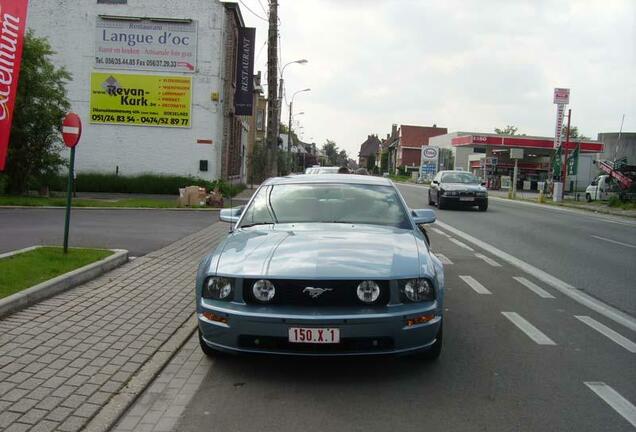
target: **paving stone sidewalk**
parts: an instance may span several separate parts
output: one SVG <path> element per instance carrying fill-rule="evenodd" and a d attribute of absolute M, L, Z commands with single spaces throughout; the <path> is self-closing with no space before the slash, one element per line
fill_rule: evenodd
<path fill-rule="evenodd" d="M 215 223 L 210 227 L 124 265 L 90 282 L 0 320 L 0 431 L 79 431 L 126 383 L 144 364 L 191 316 L 194 310 L 194 278 L 200 258 L 227 235 L 228 223 Z"/>

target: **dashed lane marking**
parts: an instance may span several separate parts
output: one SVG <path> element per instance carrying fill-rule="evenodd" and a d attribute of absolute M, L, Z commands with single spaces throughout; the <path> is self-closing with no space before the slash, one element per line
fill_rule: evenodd
<path fill-rule="evenodd" d="M 636 407 L 610 386 L 602 382 L 584 382 L 584 384 L 594 392 L 598 396 L 602 399 L 612 408 L 624 418 L 633 426 L 636 427 Z"/>
<path fill-rule="evenodd" d="M 436 253 L 435 252 L 435 256 L 445 265 L 452 265 L 453 263 L 449 258 L 442 254 Z"/>
<path fill-rule="evenodd" d="M 549 298 L 554 299 L 555 297 L 551 294 L 542 288 L 530 281 L 523 277 L 518 276 L 512 278 L 514 279 L 535 293 L 539 296 L 543 298 Z"/>
<path fill-rule="evenodd" d="M 437 220 L 436 224 L 443 229 L 456 235 L 484 250 L 490 254 L 516 267 L 529 274 L 535 278 L 551 286 L 563 294 L 569 297 L 575 301 L 620 324 L 628 328 L 633 331 L 636 331 L 636 319 L 628 314 L 621 311 L 579 290 L 575 287 L 538 268 L 507 253 L 495 247 L 464 232 Z"/>
<path fill-rule="evenodd" d="M 483 260 L 491 266 L 494 267 L 501 267 L 501 264 L 492 259 L 491 258 L 479 253 L 475 253 L 475 256 Z"/>
<path fill-rule="evenodd" d="M 470 276 L 458 276 L 476 292 L 483 295 L 488 295 L 492 294 L 491 292 L 480 283 L 472 277 Z"/>
<path fill-rule="evenodd" d="M 449 236 L 449 240 L 457 245 L 470 251 L 474 252 L 474 249 L 462 242 L 454 238 L 450 237 Z"/>
<path fill-rule="evenodd" d="M 436 228 L 431 227 L 430 229 L 434 232 L 445 237 L 451 237 L 448 234 Z"/>
<path fill-rule="evenodd" d="M 627 338 L 610 328 L 588 316 L 578 316 L 578 315 L 574 317 L 579 320 L 598 332 L 605 336 L 617 344 L 621 346 L 627 350 L 632 353 L 636 353 L 636 343 Z"/>
<path fill-rule="evenodd" d="M 556 345 L 556 343 L 516 312 L 501 312 L 502 314 L 536 343 L 540 345 Z"/>

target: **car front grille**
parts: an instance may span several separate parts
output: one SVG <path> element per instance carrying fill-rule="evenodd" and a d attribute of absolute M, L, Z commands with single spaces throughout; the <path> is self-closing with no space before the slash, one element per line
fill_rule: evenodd
<path fill-rule="evenodd" d="M 276 289 L 276 294 L 273 300 L 267 304 L 302 306 L 312 307 L 319 306 L 382 306 L 388 304 L 390 297 L 389 281 L 374 281 L 380 286 L 380 295 L 374 304 L 364 303 L 358 299 L 356 289 L 361 280 L 297 280 L 279 279 L 271 281 Z M 243 294 L 245 302 L 249 304 L 263 304 L 254 297 L 252 289 L 253 284 L 256 280 L 247 278 L 244 282 Z M 313 297 L 310 293 L 320 291 L 312 288 L 321 288 L 325 291 Z"/>
<path fill-rule="evenodd" d="M 342 338 L 339 344 L 330 344 L 295 343 L 289 342 L 287 338 L 283 337 L 260 336 L 254 335 L 241 335 L 239 338 L 239 347 L 249 349 L 280 351 L 299 353 L 349 353 L 362 352 L 385 351 L 390 350 L 394 348 L 394 342 L 392 338 L 388 337 L 382 337 L 372 338 L 368 337 L 360 338 Z"/>
<path fill-rule="evenodd" d="M 475 195 L 475 193 L 471 191 L 460 191 L 459 194 L 459 196 L 464 197 L 474 197 Z"/>

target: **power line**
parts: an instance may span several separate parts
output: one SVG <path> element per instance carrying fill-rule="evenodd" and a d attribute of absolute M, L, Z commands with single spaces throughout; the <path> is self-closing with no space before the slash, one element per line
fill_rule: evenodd
<path fill-rule="evenodd" d="M 267 9 L 266 9 L 261 1 L 262 0 L 258 0 L 258 2 L 260 5 L 262 9 L 266 16 L 268 15 L 268 13 Z"/>
<path fill-rule="evenodd" d="M 264 48 L 267 44 L 267 40 L 266 40 L 261 47 L 258 52 L 254 61 L 255 65 L 257 63 L 260 56 Z"/>
<path fill-rule="evenodd" d="M 268 19 L 263 17 L 255 12 L 246 5 L 242 0 L 238 0 L 245 8 L 255 16 L 260 19 L 264 21 L 268 22 Z"/>

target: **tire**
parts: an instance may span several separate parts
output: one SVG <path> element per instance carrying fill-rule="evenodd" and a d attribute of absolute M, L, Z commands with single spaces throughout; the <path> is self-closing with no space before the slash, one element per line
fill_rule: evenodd
<path fill-rule="evenodd" d="M 443 209 L 448 208 L 448 205 L 446 201 L 443 197 L 438 197 L 438 201 L 437 206 L 439 210 Z"/>
<path fill-rule="evenodd" d="M 423 352 L 416 354 L 416 357 L 423 360 L 431 362 L 437 360 L 440 356 L 442 351 L 443 343 L 443 323 L 441 323 L 440 328 L 436 337 L 436 341 L 429 349 Z"/>
<path fill-rule="evenodd" d="M 431 193 L 429 189 L 428 196 L 428 204 L 429 206 L 433 206 L 435 204 L 433 200 L 431 198 Z"/>
<path fill-rule="evenodd" d="M 484 203 L 479 205 L 479 211 L 486 212 L 488 208 L 488 203 L 487 201 Z"/>
<path fill-rule="evenodd" d="M 219 356 L 220 352 L 208 346 L 203 339 L 202 336 L 200 329 L 198 329 L 199 342 L 200 344 L 201 349 L 206 356 L 210 358 L 214 358 Z"/>
<path fill-rule="evenodd" d="M 586 194 L 586 200 L 587 202 L 591 202 L 592 201 L 591 194 L 587 193 Z"/>

